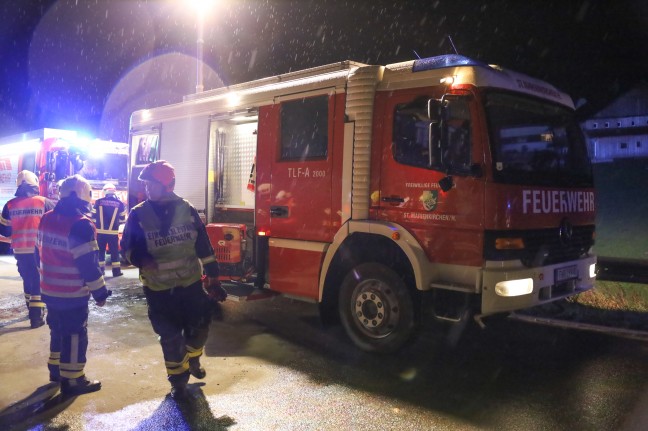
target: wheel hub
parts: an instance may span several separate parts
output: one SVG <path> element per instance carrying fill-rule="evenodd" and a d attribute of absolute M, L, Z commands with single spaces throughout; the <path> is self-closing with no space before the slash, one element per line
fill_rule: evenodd
<path fill-rule="evenodd" d="M 356 315 L 362 325 L 368 328 L 374 328 L 380 326 L 383 322 L 385 318 L 385 311 L 384 302 L 378 293 L 370 292 L 364 292 L 356 299 L 355 309 Z"/>

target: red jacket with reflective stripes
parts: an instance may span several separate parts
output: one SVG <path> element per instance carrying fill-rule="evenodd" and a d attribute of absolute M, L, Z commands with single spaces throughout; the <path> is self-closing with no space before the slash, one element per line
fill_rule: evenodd
<path fill-rule="evenodd" d="M 53 306 L 57 308 L 72 308 L 86 305 L 90 294 L 98 301 L 104 299 L 108 296 L 104 280 L 100 272 L 96 255 L 98 250 L 95 227 L 89 219 L 79 214 L 72 215 L 59 213 L 55 210 L 47 213 L 42 218 L 38 231 L 38 239 L 37 243 L 39 252 L 41 273 L 41 293 L 48 307 Z M 80 226 L 80 222 L 87 226 L 87 234 L 82 238 L 77 238 L 74 234 L 74 228 Z"/>

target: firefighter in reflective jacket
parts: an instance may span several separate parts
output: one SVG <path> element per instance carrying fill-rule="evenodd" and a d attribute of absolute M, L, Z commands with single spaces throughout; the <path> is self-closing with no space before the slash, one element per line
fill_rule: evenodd
<path fill-rule="evenodd" d="M 188 398 L 187 385 L 190 375 L 201 380 L 207 375 L 199 360 L 207 339 L 211 316 L 210 297 L 221 302 L 227 297 L 218 280 L 219 270 L 205 227 L 196 210 L 191 204 L 174 193 L 175 181 L 175 170 L 167 161 L 158 161 L 145 166 L 139 177 L 145 184 L 147 200 L 132 208 L 126 222 L 121 244 L 125 259 L 138 268 L 148 306 L 148 313 L 153 329 L 159 336 L 165 362 L 168 380 L 171 384 L 171 396 L 176 399 Z"/>
<path fill-rule="evenodd" d="M 126 215 L 125 205 L 116 197 L 116 188 L 112 183 L 107 183 L 103 188 L 104 197 L 96 200 L 92 212 L 93 217 L 97 230 L 97 241 L 99 249 L 99 263 L 104 274 L 105 274 L 105 266 L 106 244 L 110 253 L 112 274 L 114 278 L 122 275 L 120 263 L 118 241 L 119 225 L 125 221 Z"/>
<path fill-rule="evenodd" d="M 10 238 L 19 273 L 22 278 L 25 298 L 32 329 L 44 325 L 44 310 L 45 305 L 42 301 L 40 289 L 40 278 L 35 250 L 38 225 L 44 213 L 54 208 L 54 202 L 39 195 L 39 181 L 34 173 L 25 169 L 17 175 L 17 189 L 15 193 L 16 197 L 7 202 L 3 209 L 0 219 L 0 234 Z"/>
<path fill-rule="evenodd" d="M 53 210 L 44 215 L 39 226 L 37 243 L 40 260 L 42 297 L 48 308 L 47 323 L 50 328 L 50 355 L 48 363 L 51 381 L 61 381 L 61 393 L 68 395 L 78 395 L 96 391 L 101 388 L 101 382 L 88 380 L 84 372 L 88 343 L 87 324 L 89 312 L 88 302 L 91 294 L 98 306 L 103 306 L 111 292 L 106 288 L 99 264 L 95 227 L 92 221 L 83 214 L 89 213 L 91 198 L 91 186 L 82 176 L 75 175 L 64 180 L 59 189 L 60 199 Z"/>

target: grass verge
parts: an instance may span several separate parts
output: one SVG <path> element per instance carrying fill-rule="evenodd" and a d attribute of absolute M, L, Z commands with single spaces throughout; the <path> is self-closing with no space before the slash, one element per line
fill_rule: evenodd
<path fill-rule="evenodd" d="M 570 298 L 535 307 L 520 312 L 527 315 L 565 320 L 575 322 L 643 331 L 648 331 L 648 285 L 642 284 L 597 280 L 595 288 Z"/>
<path fill-rule="evenodd" d="M 648 285 L 642 284 L 597 280 L 595 288 L 576 296 L 572 301 L 581 305 L 604 310 L 617 311 L 643 312 L 648 313 Z"/>

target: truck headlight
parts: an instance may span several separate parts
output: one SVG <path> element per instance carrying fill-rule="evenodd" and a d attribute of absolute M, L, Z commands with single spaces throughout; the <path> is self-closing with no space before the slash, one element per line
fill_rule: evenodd
<path fill-rule="evenodd" d="M 524 295 L 532 293 L 533 289 L 533 281 L 530 277 L 525 279 L 510 280 L 498 282 L 495 287 L 495 292 L 500 296 L 507 297 L 511 297 Z"/>

